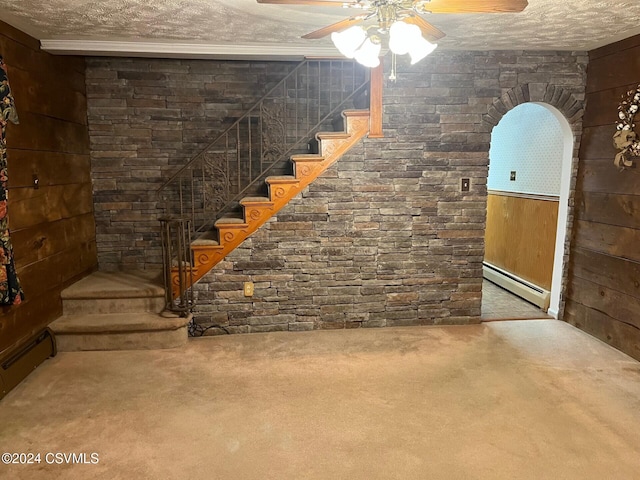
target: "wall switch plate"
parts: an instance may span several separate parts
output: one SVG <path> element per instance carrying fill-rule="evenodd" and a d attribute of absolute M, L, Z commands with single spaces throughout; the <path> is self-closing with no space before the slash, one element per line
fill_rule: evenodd
<path fill-rule="evenodd" d="M 461 191 L 466 192 L 468 192 L 470 189 L 470 179 L 466 178 L 463 178 L 461 181 Z"/>
<path fill-rule="evenodd" d="M 250 297 L 253 296 L 254 292 L 254 283 L 252 282 L 244 282 L 244 286 L 243 291 L 244 289 L 244 294 L 246 297 Z"/>
<path fill-rule="evenodd" d="M 511 171 L 510 174 L 510 181 L 516 181 L 516 171 Z"/>

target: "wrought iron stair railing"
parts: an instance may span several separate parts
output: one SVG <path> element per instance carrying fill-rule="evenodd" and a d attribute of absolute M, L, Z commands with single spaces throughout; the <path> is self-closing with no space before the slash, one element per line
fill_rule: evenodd
<path fill-rule="evenodd" d="M 342 110 L 349 108 L 368 108 L 368 71 L 352 61 L 340 60 L 304 60 L 212 142 L 164 183 L 158 191 L 164 217 L 188 218 L 192 237 L 211 228 L 217 219 L 239 207 L 239 201 L 243 196 L 260 194 L 267 176 L 283 174 L 289 167 L 289 159 L 292 154 L 307 153 L 317 131 L 331 129 Z"/>

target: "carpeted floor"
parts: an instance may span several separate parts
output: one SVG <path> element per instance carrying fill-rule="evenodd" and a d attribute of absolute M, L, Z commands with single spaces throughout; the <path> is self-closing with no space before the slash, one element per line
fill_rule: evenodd
<path fill-rule="evenodd" d="M 640 364 L 565 323 L 552 320 L 537 320 L 454 327 L 418 327 L 240 335 L 192 340 L 186 347 L 168 351 L 63 353 L 45 363 L 0 403 L 0 452 L 41 453 L 41 464 L 0 466 L 1 479 L 216 479 L 220 480 L 393 479 L 493 479 L 636 479 L 640 470 Z M 87 464 L 66 464 L 64 456 L 46 454 L 86 454 Z"/>

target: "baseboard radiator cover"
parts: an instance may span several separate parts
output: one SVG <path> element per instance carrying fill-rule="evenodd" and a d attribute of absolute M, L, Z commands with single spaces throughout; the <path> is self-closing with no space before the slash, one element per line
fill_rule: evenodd
<path fill-rule="evenodd" d="M 541 308 L 544 312 L 548 311 L 550 303 L 550 291 L 546 290 L 527 281 L 521 278 L 516 275 L 499 268 L 487 262 L 483 262 L 483 277 L 488 280 L 498 285 L 516 295 Z"/>
<path fill-rule="evenodd" d="M 7 349 L 0 357 L 0 400 L 22 381 L 36 368 L 48 358 L 55 356 L 57 352 L 54 334 L 48 327 L 36 335 L 30 338 L 26 341 L 14 347 Z"/>

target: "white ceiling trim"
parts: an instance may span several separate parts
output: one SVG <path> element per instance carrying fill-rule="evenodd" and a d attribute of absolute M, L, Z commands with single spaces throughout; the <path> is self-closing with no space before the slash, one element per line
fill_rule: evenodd
<path fill-rule="evenodd" d="M 53 54 L 66 55 L 108 56 L 132 56 L 162 58 L 224 59 L 261 60 L 299 60 L 310 57 L 331 58 L 342 58 L 333 46 L 309 46 L 305 47 L 280 45 L 228 45 L 154 42 L 124 41 L 71 40 L 41 39 L 41 49 Z"/>

